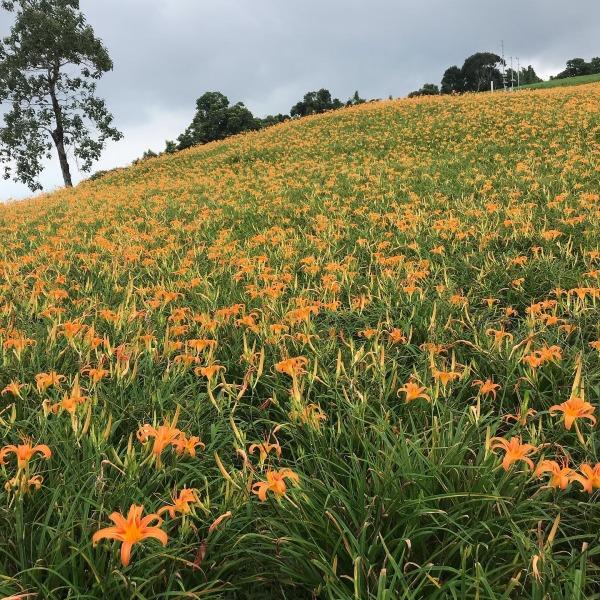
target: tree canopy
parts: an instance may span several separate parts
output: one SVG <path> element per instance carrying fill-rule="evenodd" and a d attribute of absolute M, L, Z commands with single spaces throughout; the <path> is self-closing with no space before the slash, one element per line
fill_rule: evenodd
<path fill-rule="evenodd" d="M 114 67 L 107 51 L 79 9 L 79 0 L 2 0 L 1 9 L 15 13 L 15 20 L 9 35 L 0 42 L 0 102 L 9 107 L 4 116 L 4 125 L 0 130 L 0 160 L 4 165 L 4 178 L 11 177 L 28 185 L 32 190 L 41 189 L 38 178 L 43 169 L 42 159 L 51 157 L 53 144 L 56 149 L 65 185 L 71 186 L 72 182 L 67 153 L 71 150 L 83 171 L 89 171 L 94 161 L 98 160 L 107 140 L 118 140 L 123 136 L 113 125 L 113 118 L 102 99 L 96 96 L 96 80 Z"/>
<path fill-rule="evenodd" d="M 241 102 L 231 105 L 227 96 L 217 91 L 205 92 L 196 102 L 196 112 L 192 121 L 184 133 L 178 137 L 177 149 L 181 150 L 197 144 L 202 144 L 217 140 L 223 139 L 231 135 L 259 128 L 250 110 Z M 169 145 L 167 141 L 167 151 L 169 151 Z"/>
<path fill-rule="evenodd" d="M 596 74 L 600 73 L 600 57 L 594 57 L 588 63 L 582 58 L 573 58 L 567 61 L 565 70 L 556 75 L 555 78 L 559 79 L 585 75 Z"/>
<path fill-rule="evenodd" d="M 496 87 L 502 86 L 502 75 L 499 68 L 503 63 L 501 57 L 496 54 L 489 52 L 478 52 L 468 57 L 464 62 L 461 68 L 455 65 L 448 68 L 444 73 L 441 84 L 441 92 L 445 94 L 453 93 L 472 92 L 477 92 L 490 89 L 492 81 Z"/>
<path fill-rule="evenodd" d="M 430 83 L 426 83 L 418 90 L 409 93 L 408 97 L 415 97 L 431 95 L 436 95 L 440 94 L 440 88 L 435 84 Z"/>
<path fill-rule="evenodd" d="M 291 108 L 290 114 L 292 117 L 297 116 L 304 116 L 322 113 L 326 111 L 340 108 L 344 105 L 338 98 L 332 98 L 330 91 L 323 88 L 319 90 L 310 92 L 304 95 L 303 100 L 300 101 Z"/>

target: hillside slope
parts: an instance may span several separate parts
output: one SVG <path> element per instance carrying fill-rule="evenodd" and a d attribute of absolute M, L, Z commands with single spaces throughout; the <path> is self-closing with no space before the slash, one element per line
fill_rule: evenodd
<path fill-rule="evenodd" d="M 543 81 L 538 83 L 525 85 L 521 86 L 522 89 L 545 89 L 557 87 L 566 87 L 578 85 L 583 85 L 598 82 L 600 81 L 600 74 L 593 74 L 587 75 L 557 79 L 552 79 L 547 81 Z"/>
<path fill-rule="evenodd" d="M 425 98 L 370 104 L 305 119 L 149 161 L 70 190 L 0 207 L 0 419 L 2 480 L 0 498 L 0 596 L 31 592 L 45 598 L 301 598 L 589 598 L 600 588 L 596 536 L 600 526 L 597 406 L 600 393 L 599 265 L 600 252 L 600 84 L 522 93 Z M 161 516 L 146 531 L 121 520 L 133 503 Z"/>

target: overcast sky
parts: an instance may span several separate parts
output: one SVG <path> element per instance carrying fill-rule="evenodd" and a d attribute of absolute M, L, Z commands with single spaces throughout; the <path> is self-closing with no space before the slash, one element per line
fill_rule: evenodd
<path fill-rule="evenodd" d="M 119 143 L 111 143 L 94 170 L 129 164 L 146 149 L 163 150 L 166 139 L 175 139 L 191 121 L 196 99 L 207 90 L 220 90 L 233 102 L 242 101 L 258 116 L 287 111 L 306 91 L 327 87 L 336 96 L 345 101 L 357 88 L 363 98 L 401 97 L 425 82 L 439 82 L 445 69 L 477 51 L 500 52 L 500 40 L 504 39 L 506 56 L 519 56 L 523 65 L 531 64 L 543 78 L 561 71 L 567 58 L 600 56 L 600 0 L 506 0 L 502 3 L 483 0 L 170 0 L 81 0 L 81 7 L 99 37 L 104 41 L 114 62 L 114 71 L 105 75 L 98 86 L 125 137 Z M 0 179 L 0 199 L 23 197 L 30 193 L 25 186 Z M 62 184 L 61 172 L 53 159 L 41 179 L 46 191 Z M 0 34 L 5 35 L 11 25 L 12 15 L 0 12 Z M 73 163 L 72 170 L 75 181 L 83 178 Z"/>

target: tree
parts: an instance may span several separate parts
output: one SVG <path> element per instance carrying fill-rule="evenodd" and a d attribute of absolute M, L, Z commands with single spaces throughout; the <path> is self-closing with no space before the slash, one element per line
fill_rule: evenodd
<path fill-rule="evenodd" d="M 183 134 L 178 137 L 177 149 L 181 150 L 197 144 L 202 144 L 221 139 L 245 131 L 257 129 L 258 125 L 250 110 L 241 102 L 231 106 L 228 98 L 220 92 L 206 92 L 196 101 L 196 113 L 191 123 Z"/>
<path fill-rule="evenodd" d="M 132 164 L 135 165 L 140 163 L 149 159 L 158 157 L 159 155 L 152 150 L 153 149 L 149 149 L 145 151 L 144 152 L 141 158 L 138 158 L 132 161 Z"/>
<path fill-rule="evenodd" d="M 574 58 L 567 61 L 566 65 L 566 69 L 557 75 L 556 76 L 557 79 L 586 75 L 592 73 L 592 67 L 591 63 L 587 63 L 583 58 Z"/>
<path fill-rule="evenodd" d="M 465 85 L 465 91 L 473 91 L 477 92 L 489 89 L 493 80 L 496 87 L 502 86 L 502 76 L 498 68 L 502 63 L 501 57 L 496 54 L 488 52 L 479 52 L 472 55 L 465 60 L 461 70 Z"/>
<path fill-rule="evenodd" d="M 346 102 L 346 106 L 353 106 L 365 103 L 367 101 L 366 100 L 360 97 L 358 90 L 357 90 L 350 99 Z"/>
<path fill-rule="evenodd" d="M 259 128 L 261 129 L 275 125 L 283 122 L 289 119 L 289 115 L 285 115 L 280 113 L 275 115 L 268 115 L 263 118 L 257 118 L 255 119 Z"/>
<path fill-rule="evenodd" d="M 328 89 L 322 89 L 305 94 L 303 100 L 294 105 L 290 111 L 290 116 L 304 116 L 321 113 L 330 110 L 341 108 L 343 105 L 339 99 L 332 99 L 331 94 Z"/>
<path fill-rule="evenodd" d="M 440 95 L 440 89 L 436 84 L 426 83 L 419 90 L 411 92 L 407 97 L 415 97 L 431 95 Z"/>
<path fill-rule="evenodd" d="M 590 73 L 593 74 L 600 74 L 600 57 L 593 57 L 590 61 L 589 66 L 590 64 Z"/>
<path fill-rule="evenodd" d="M 444 73 L 441 84 L 441 94 L 460 93 L 465 91 L 465 83 L 462 71 L 458 66 L 455 65 L 448 68 Z"/>
<path fill-rule="evenodd" d="M 90 171 L 94 161 L 98 160 L 107 140 L 119 140 L 123 135 L 112 126 L 113 118 L 102 99 L 96 96 L 96 80 L 114 67 L 107 51 L 79 9 L 79 0 L 2 0 L 0 8 L 15 13 L 15 21 L 8 36 L 0 42 L 0 103 L 8 103 L 9 109 L 4 116 L 4 127 L 0 128 L 0 162 L 4 163 L 4 178 L 23 182 L 33 190 L 42 189 L 37 179 L 42 170 L 42 158 L 51 158 L 52 144 L 56 148 L 65 186 L 73 186 L 67 154 L 70 149 L 80 161 L 82 171 Z"/>
<path fill-rule="evenodd" d="M 532 84 L 542 82 L 542 80 L 536 73 L 533 67 L 530 65 L 525 69 L 524 67 L 522 70 L 521 82 L 525 84 Z"/>

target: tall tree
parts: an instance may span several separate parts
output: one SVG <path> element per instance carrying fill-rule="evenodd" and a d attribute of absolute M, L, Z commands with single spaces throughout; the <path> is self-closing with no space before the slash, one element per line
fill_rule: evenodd
<path fill-rule="evenodd" d="M 15 21 L 8 36 L 0 42 L 0 103 L 9 105 L 4 117 L 4 127 L 0 128 L 0 162 L 4 163 L 4 179 L 11 177 L 28 185 L 33 190 L 42 189 L 37 179 L 43 169 L 42 159 L 51 157 L 53 144 L 57 153 L 65 186 L 73 186 L 67 153 L 70 149 L 80 161 L 82 171 L 89 171 L 94 161 L 98 160 L 107 140 L 119 140 L 123 135 L 112 125 L 113 118 L 102 99 L 96 96 L 96 80 L 114 67 L 107 51 L 79 9 L 79 0 L 2 0 L 1 9 L 15 13 Z"/>
<path fill-rule="evenodd" d="M 465 84 L 462 70 L 457 66 L 455 65 L 450 67 L 444 72 L 441 84 L 441 93 L 445 94 L 454 93 L 452 92 L 459 93 L 465 91 Z"/>
<path fill-rule="evenodd" d="M 502 76 L 498 68 L 502 63 L 501 57 L 496 54 L 488 52 L 479 52 L 472 55 L 465 60 L 461 70 L 465 84 L 465 91 L 473 91 L 477 92 L 489 89 L 492 81 L 493 81 L 496 87 L 502 86 Z"/>
<path fill-rule="evenodd" d="M 205 92 L 196 102 L 196 113 L 191 123 L 183 134 L 178 137 L 177 150 L 182 150 L 197 144 L 202 144 L 212 141 L 219 140 L 244 131 L 258 129 L 259 125 L 249 109 L 241 101 L 231 106 L 228 98 L 220 92 Z M 172 148 L 167 141 L 167 153 Z"/>

